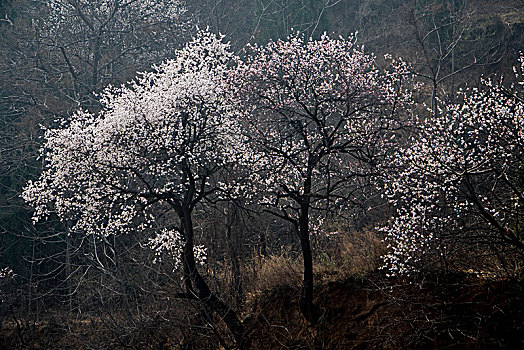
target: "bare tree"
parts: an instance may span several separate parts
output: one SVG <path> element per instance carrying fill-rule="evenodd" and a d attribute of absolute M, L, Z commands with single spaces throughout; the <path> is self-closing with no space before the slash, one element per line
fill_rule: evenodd
<path fill-rule="evenodd" d="M 338 4 L 341 0 L 257 0 L 255 7 L 255 22 L 252 34 L 254 40 L 264 43 L 270 40 L 283 39 L 290 35 L 293 31 L 302 32 L 308 37 L 319 37 L 328 29 L 327 18 L 327 10 Z"/>
<path fill-rule="evenodd" d="M 424 92 L 428 95 L 428 104 L 435 115 L 439 111 L 439 101 L 452 102 L 458 86 L 464 86 L 464 83 L 477 83 L 476 79 L 488 68 L 497 64 L 505 54 L 505 31 L 496 29 L 496 20 L 489 18 L 486 12 L 491 10 L 487 2 L 467 0 L 448 0 L 444 1 L 422 0 L 404 1 L 380 2 L 369 1 L 362 4 L 366 9 L 361 15 L 360 41 L 378 51 L 390 52 L 409 61 L 414 75 L 427 84 Z"/>

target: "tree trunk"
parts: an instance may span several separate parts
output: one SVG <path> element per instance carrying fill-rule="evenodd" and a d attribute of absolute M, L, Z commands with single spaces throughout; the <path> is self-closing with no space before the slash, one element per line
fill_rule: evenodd
<path fill-rule="evenodd" d="M 241 305 L 243 302 L 243 294 L 241 274 L 240 264 L 240 260 L 237 247 L 236 248 L 235 241 L 236 241 L 233 236 L 233 232 L 234 226 L 238 223 L 239 219 L 239 209 L 235 204 L 231 203 L 228 206 L 228 210 L 225 216 L 226 236 L 231 263 L 232 272 L 233 276 L 233 288 L 237 305 Z"/>
<path fill-rule="evenodd" d="M 316 324 L 318 320 L 319 314 L 317 308 L 313 303 L 313 288 L 314 284 L 313 269 L 312 254 L 309 236 L 309 215 L 311 183 L 311 173 L 310 171 L 304 183 L 304 194 L 300 204 L 301 206 L 299 218 L 299 234 L 303 256 L 304 268 L 303 284 L 300 301 L 300 310 L 308 322 L 312 324 Z"/>
<path fill-rule="evenodd" d="M 72 293 L 73 293 L 71 281 L 72 276 L 71 275 L 71 249 L 72 251 L 71 242 L 71 237 L 69 227 L 69 223 L 67 223 L 66 238 L 65 236 L 66 242 L 66 262 L 65 260 L 66 285 L 68 302 L 69 314 L 71 317 L 73 310 L 73 302 Z"/>
<path fill-rule="evenodd" d="M 184 207 L 183 211 L 182 224 L 185 241 L 183 251 L 183 260 L 184 272 L 188 274 L 190 281 L 194 284 L 194 288 L 192 287 L 187 292 L 190 296 L 202 302 L 212 310 L 218 314 L 225 323 L 229 330 L 234 336 L 237 345 L 240 349 L 242 345 L 243 326 L 237 315 L 232 308 L 227 305 L 212 293 L 208 285 L 197 269 L 194 254 L 194 243 L 193 239 L 194 235 L 192 220 L 190 210 Z M 186 287 L 189 285 L 186 280 Z"/>
<path fill-rule="evenodd" d="M 309 232 L 307 228 L 307 218 L 302 217 L 300 218 L 299 233 L 304 263 L 304 269 L 303 282 L 300 303 L 300 310 L 308 322 L 315 324 L 318 320 L 318 314 L 316 307 L 313 303 L 313 283 L 314 285 L 312 255 L 309 237 Z"/>
<path fill-rule="evenodd" d="M 101 35 L 100 31 L 97 36 L 94 44 L 93 53 L 93 63 L 92 67 L 91 84 L 91 90 L 95 93 L 97 88 L 98 82 L 98 68 L 100 57 Z"/>
<path fill-rule="evenodd" d="M 259 248 L 258 250 L 259 258 L 263 258 L 267 256 L 267 245 L 266 241 L 268 239 L 266 238 L 268 230 L 270 229 L 266 228 L 266 230 L 260 230 L 259 239 Z"/>

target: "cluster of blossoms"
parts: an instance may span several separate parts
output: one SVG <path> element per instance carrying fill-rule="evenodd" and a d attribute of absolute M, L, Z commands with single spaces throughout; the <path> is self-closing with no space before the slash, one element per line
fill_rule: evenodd
<path fill-rule="evenodd" d="M 57 127 L 46 130 L 42 155 L 46 161 L 39 180 L 26 184 L 22 197 L 34 207 L 34 221 L 54 215 L 71 224 L 70 232 L 106 236 L 140 232 L 145 234 L 156 233 L 156 237 L 147 241 L 159 257 L 167 250 L 182 267 L 186 296 L 200 299 L 218 313 L 238 340 L 242 337 L 242 326 L 236 314 L 215 296 L 195 266 L 205 260 L 205 249 L 194 242 L 193 214 L 196 207 L 234 197 L 252 198 L 257 191 L 271 213 L 292 223 L 299 234 L 304 260 L 304 276 L 300 307 L 307 320 L 314 323 L 319 315 L 313 303 L 313 267 L 310 237 L 311 231 L 320 231 L 322 221 L 314 220 L 321 212 L 334 209 L 341 212 L 369 185 L 369 179 L 396 146 L 395 136 L 410 117 L 403 112 L 411 108 L 411 93 L 407 86 L 408 69 L 402 61 L 392 61 L 389 69 L 384 72 L 377 68 L 374 56 L 366 54 L 353 37 L 346 39 L 333 39 L 325 35 L 319 40 L 306 40 L 297 32 L 284 41 L 271 42 L 264 47 L 252 46 L 250 54 L 243 63 L 229 51 L 229 47 L 213 34 L 201 31 L 194 40 L 175 52 L 175 58 L 160 64 L 127 85 L 106 88 L 101 95 L 101 112 L 94 114 L 80 110 Z M 111 11 L 111 6 L 100 6 L 100 11 Z M 139 6 L 140 1 L 131 1 L 128 6 Z"/>
<path fill-rule="evenodd" d="M 304 274 L 300 305 L 301 311 L 308 321 L 315 323 L 318 319 L 318 312 L 313 303 L 313 267 L 310 237 L 312 230 L 317 231 L 320 225 L 313 219 L 328 211 L 342 213 L 369 183 L 369 179 L 376 166 L 390 151 L 394 134 L 405 122 L 404 112 L 411 104 L 411 94 L 404 84 L 409 71 L 402 62 L 392 62 L 391 69 L 383 73 L 377 68 L 374 56 L 366 54 L 353 37 L 336 39 L 323 35 L 320 40 L 305 39 L 303 35 L 295 33 L 285 40 L 269 42 L 266 46 L 249 46 L 250 55 L 231 74 L 231 90 L 241 109 L 245 111 L 244 130 L 252 151 L 251 180 L 263 195 L 261 203 L 273 214 L 292 224 L 298 233 L 303 254 Z"/>
<path fill-rule="evenodd" d="M 149 239 L 148 244 L 155 253 L 155 258 L 152 263 L 161 262 L 163 254 L 168 254 L 172 263 L 176 266 L 181 266 L 182 264 L 181 258 L 183 251 L 183 239 L 179 231 L 163 229 L 154 237 Z M 196 261 L 201 265 L 205 264 L 207 256 L 207 249 L 202 245 L 195 245 L 193 249 Z"/>
<path fill-rule="evenodd" d="M 15 275 L 11 268 L 7 267 L 0 269 L 0 280 L 5 280 L 13 278 Z"/>
<path fill-rule="evenodd" d="M 400 274 L 418 271 L 450 255 L 461 254 L 461 242 L 470 247 L 472 243 L 484 243 L 509 245 L 524 251 L 522 224 L 524 217 L 524 198 L 522 182 L 524 171 L 524 101 L 522 97 L 522 75 L 518 74 L 519 83 L 507 89 L 501 84 L 486 80 L 480 89 L 473 88 L 462 92 L 462 101 L 449 107 L 437 115 L 420 120 L 408 146 L 395 155 L 391 161 L 399 171 L 389 177 L 385 194 L 392 205 L 396 207 L 396 215 L 390 224 L 382 228 L 391 251 L 385 258 L 385 268 L 392 274 Z"/>
<path fill-rule="evenodd" d="M 309 250 L 309 234 L 322 228 L 322 220 L 313 220 L 323 209 L 343 211 L 375 177 L 388 171 L 391 175 L 385 184 L 385 195 L 397 211 L 392 223 L 383 229 L 391 250 L 385 257 L 385 267 L 393 274 L 416 271 L 457 249 L 457 239 L 477 237 L 522 248 L 523 197 L 524 109 L 521 71 L 517 70 L 519 83 L 509 90 L 500 83 L 484 82 L 483 89 L 471 89 L 463 93 L 463 101 L 438 114 L 413 123 L 408 112 L 412 106 L 408 69 L 403 62 L 391 60 L 390 69 L 378 70 L 374 57 L 365 53 L 354 38 L 333 39 L 325 35 L 319 40 L 306 40 L 298 32 L 287 39 L 247 48 L 251 55 L 241 62 L 218 37 L 201 31 L 192 42 L 175 52 L 175 58 L 164 62 L 127 85 L 107 88 L 101 95 L 102 110 L 95 114 L 80 110 L 56 127 L 46 130 L 42 152 L 45 162 L 41 177 L 25 187 L 22 197 L 35 208 L 34 219 L 39 220 L 52 214 L 74 223 L 70 231 L 105 236 L 140 231 L 157 233 L 148 243 L 159 255 L 170 250 L 187 275 L 198 277 L 193 263 L 205 261 L 205 248 L 194 244 L 191 216 L 196 206 L 234 197 L 255 198 L 254 192 L 262 193 L 260 201 L 274 214 L 294 224 L 298 230 L 304 252 Z M 415 128 L 407 147 L 399 148 L 397 138 L 407 124 Z M 157 3 L 136 1 L 128 6 L 152 5 Z M 100 11 L 110 7 L 110 1 L 101 1 Z M 307 283 L 312 292 L 312 277 Z"/>
<path fill-rule="evenodd" d="M 203 201 L 239 197 L 252 197 L 253 191 L 263 193 L 262 203 L 275 209 L 274 213 L 302 227 L 301 234 L 306 240 L 316 223 L 309 216 L 309 210 L 342 209 L 342 205 L 352 200 L 358 190 L 367 185 L 365 179 L 376 165 L 391 152 L 397 130 L 401 129 L 407 118 L 401 113 L 411 105 L 411 95 L 404 82 L 409 72 L 404 62 L 392 61 L 390 69 L 382 72 L 377 68 L 374 57 L 356 45 L 356 38 L 333 39 L 325 35 L 319 40 L 306 40 L 297 32 L 284 41 L 271 42 L 264 47 L 252 46 L 245 62 L 238 60 L 220 38 L 202 31 L 192 42 L 176 52 L 176 58 L 165 62 L 125 86 L 107 88 L 101 95 L 102 111 L 96 114 L 80 111 L 63 121 L 61 125 L 46 131 L 42 155 L 45 159 L 44 171 L 38 181 L 28 183 L 22 196 L 35 208 L 34 220 L 45 218 L 52 213 L 61 219 L 74 221 L 71 231 L 95 235 L 108 235 L 150 230 L 159 235 L 149 243 L 158 253 L 167 249 L 180 253 L 179 239 L 193 246 L 192 227 L 189 223 L 192 210 Z M 248 169 L 247 183 L 256 188 L 244 186 L 236 178 L 243 169 Z M 174 213 L 177 220 L 168 219 Z"/>

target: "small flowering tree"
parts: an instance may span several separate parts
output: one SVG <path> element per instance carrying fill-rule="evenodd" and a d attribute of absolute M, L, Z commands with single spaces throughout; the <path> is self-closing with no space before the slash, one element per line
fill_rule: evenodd
<path fill-rule="evenodd" d="M 204 302 L 224 320 L 236 339 L 240 339 L 242 327 L 237 315 L 212 293 L 205 280 L 198 272 L 195 255 L 202 257 L 204 251 L 195 247 L 192 214 L 195 208 L 206 202 L 225 198 L 230 190 L 221 180 L 224 170 L 240 161 L 235 146 L 239 143 L 241 134 L 230 104 L 225 97 L 223 83 L 228 64 L 233 58 L 227 46 L 213 34 L 200 32 L 194 40 L 175 53 L 175 59 L 166 61 L 126 86 L 107 88 L 101 96 L 102 110 L 97 114 L 78 111 L 60 126 L 46 131 L 42 154 L 46 163 L 39 181 L 27 183 L 23 195 L 24 199 L 34 207 L 34 220 L 41 220 L 54 213 L 62 220 L 72 222 L 71 231 L 106 236 L 132 232 L 156 232 L 157 236 L 149 242 L 156 251 L 169 250 L 177 254 L 183 271 L 186 296 Z"/>
<path fill-rule="evenodd" d="M 418 271 L 451 253 L 464 243 L 468 246 L 481 243 L 515 248 L 524 255 L 524 103 L 522 71 L 524 58 L 521 58 L 521 66 L 517 72 L 518 83 L 506 89 L 501 83 L 494 83 L 486 79 L 480 89 L 469 89 L 462 93 L 463 102 L 449 106 L 446 112 L 420 120 L 409 145 L 393 157 L 392 161 L 398 169 L 387 182 L 386 191 L 390 203 L 396 207 L 396 215 L 389 226 L 381 228 L 386 234 L 391 251 L 385 258 L 385 266 L 391 274 L 403 274 Z"/>
<path fill-rule="evenodd" d="M 305 40 L 301 34 L 294 34 L 285 41 L 269 42 L 265 47 L 251 46 L 252 55 L 236 69 L 231 78 L 235 93 L 245 109 L 245 132 L 251 143 L 252 157 L 255 161 L 254 181 L 264 195 L 262 201 L 269 212 L 289 222 L 295 227 L 300 239 L 304 261 L 304 276 L 300 307 L 306 319 L 315 323 L 317 315 L 313 302 L 313 268 L 310 235 L 311 228 L 321 211 L 334 210 L 342 211 L 360 189 L 368 184 L 366 180 L 389 151 L 394 142 L 394 133 L 403 126 L 402 112 L 410 102 L 410 94 L 402 85 L 407 70 L 401 62 L 394 62 L 390 71 L 382 72 L 376 67 L 375 59 L 355 44 L 356 38 L 333 39 L 325 35 L 319 40 Z"/>

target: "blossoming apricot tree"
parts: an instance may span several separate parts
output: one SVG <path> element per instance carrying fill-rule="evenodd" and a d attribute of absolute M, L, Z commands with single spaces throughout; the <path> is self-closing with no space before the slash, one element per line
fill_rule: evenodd
<path fill-rule="evenodd" d="M 374 56 L 365 53 L 356 43 L 356 38 L 333 39 L 325 35 L 319 40 L 305 40 L 302 35 L 295 33 L 287 39 L 268 43 L 265 47 L 251 46 L 252 53 L 231 76 L 232 88 L 245 110 L 244 131 L 249 140 L 256 160 L 253 178 L 264 194 L 262 202 L 271 213 L 291 223 L 299 234 L 304 260 L 304 274 L 301 302 L 302 313 L 311 323 L 316 321 L 316 309 L 313 304 L 313 264 L 309 237 L 313 218 L 322 210 L 341 210 L 366 183 L 368 178 L 393 145 L 395 132 L 403 127 L 405 109 L 411 104 L 411 95 L 406 86 L 407 69 L 403 63 L 392 61 L 391 69 L 384 71 L 378 70 Z"/>
<path fill-rule="evenodd" d="M 242 142 L 239 137 L 241 133 L 232 106 L 225 97 L 223 83 L 229 62 L 234 59 L 226 44 L 213 34 L 200 32 L 193 41 L 175 52 L 175 58 L 156 66 L 153 71 L 120 88 L 109 87 L 101 94 L 102 110 L 96 114 L 79 111 L 61 125 L 46 131 L 43 149 L 44 169 L 38 181 L 28 183 L 22 197 L 35 208 L 34 219 L 38 220 L 54 213 L 62 220 L 74 223 L 70 231 L 105 236 L 135 231 L 154 232 L 159 236 L 151 242 L 155 249 L 171 248 L 180 253 L 186 296 L 203 302 L 220 315 L 236 338 L 240 339 L 242 326 L 236 314 L 212 293 L 205 280 L 198 271 L 195 257 L 202 254 L 195 248 L 192 214 L 194 209 L 207 201 L 214 201 L 225 197 L 230 189 L 221 180 L 223 170 L 242 161 L 235 146 Z M 171 242 L 179 236 L 181 243 Z"/>
<path fill-rule="evenodd" d="M 385 258 L 385 266 L 391 274 L 400 274 L 418 271 L 448 255 L 465 243 L 467 248 L 475 244 L 511 247 L 524 254 L 524 109 L 523 80 L 524 57 L 520 59 L 521 66 L 515 70 L 518 82 L 508 88 L 499 82 L 484 80 L 481 88 L 472 88 L 462 92 L 462 102 L 449 106 L 446 111 L 419 121 L 409 144 L 391 159 L 399 171 L 393 174 L 387 183 L 386 193 L 390 203 L 396 206 L 396 215 L 390 225 L 382 228 L 392 251 Z"/>

